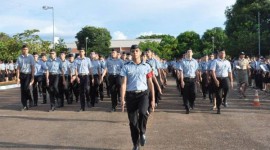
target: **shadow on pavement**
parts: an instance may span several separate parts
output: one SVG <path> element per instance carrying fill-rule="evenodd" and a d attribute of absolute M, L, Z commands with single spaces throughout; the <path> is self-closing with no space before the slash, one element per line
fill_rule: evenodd
<path fill-rule="evenodd" d="M 113 149 L 98 148 L 84 147 L 68 146 L 63 146 L 47 145 L 43 145 L 27 144 L 18 143 L 4 142 L 0 142 L 0 148 L 24 148 L 29 149 L 27 148 L 31 149 L 29 148 L 36 149 L 68 149 L 85 150 L 115 150 Z"/>

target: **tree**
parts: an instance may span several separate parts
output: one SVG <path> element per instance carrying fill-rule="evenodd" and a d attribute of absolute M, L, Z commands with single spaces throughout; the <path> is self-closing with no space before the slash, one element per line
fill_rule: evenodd
<path fill-rule="evenodd" d="M 76 37 L 78 41 L 76 42 L 78 50 L 79 49 L 86 48 L 86 37 L 88 37 L 87 44 L 87 52 L 94 51 L 101 54 L 108 54 L 110 50 L 109 51 L 111 37 L 110 32 L 105 28 L 101 28 L 90 26 L 85 26 L 83 29 L 76 34 Z"/>
<path fill-rule="evenodd" d="M 31 29 L 33 30 L 26 30 L 22 33 L 15 34 L 13 37 L 16 42 L 19 43 L 20 47 L 24 44 L 27 44 L 29 48 L 29 51 L 30 53 L 35 52 L 39 53 L 44 52 L 48 52 L 50 48 L 48 47 L 50 46 L 49 44 L 50 42 L 42 40 L 39 35 L 36 34 L 40 31 L 36 29 Z"/>
<path fill-rule="evenodd" d="M 215 50 L 219 50 L 225 48 L 226 48 L 226 43 L 227 45 L 228 38 L 225 32 L 222 28 L 218 27 L 215 27 L 215 28 L 207 30 L 203 35 L 201 39 L 202 43 L 203 54 L 209 54 L 215 51 Z"/>
<path fill-rule="evenodd" d="M 177 46 L 177 39 L 173 36 L 164 34 L 160 35 L 152 34 L 154 35 L 141 36 L 136 39 L 161 39 L 161 41 L 160 43 L 154 42 L 144 42 L 143 44 L 139 44 L 144 46 L 141 46 L 145 48 L 150 48 L 155 47 L 156 54 L 157 54 L 161 57 L 167 59 L 171 59 L 177 55 L 177 50 L 176 52 Z M 157 46 L 158 45 L 160 46 Z"/>
<path fill-rule="evenodd" d="M 201 55 L 202 51 L 201 46 L 201 42 L 200 35 L 193 31 L 186 31 L 186 32 L 179 34 L 177 37 L 178 42 L 177 51 L 178 54 L 183 53 L 187 50 L 190 49 L 192 49 L 195 57 L 199 57 Z"/>
<path fill-rule="evenodd" d="M 147 40 L 144 42 L 140 42 L 138 46 L 139 46 L 142 51 L 147 50 L 145 49 L 149 48 L 155 53 L 160 56 L 160 50 L 159 52 L 160 47 L 159 43 L 154 41 Z"/>
<path fill-rule="evenodd" d="M 226 9 L 225 14 L 227 19 L 225 23 L 226 26 L 225 31 L 228 37 L 229 41 L 228 48 L 232 54 L 237 55 L 241 51 L 246 51 L 247 54 L 253 55 L 257 55 L 258 53 L 258 13 L 259 11 L 261 26 L 260 24 L 261 32 L 261 54 L 264 55 L 269 54 L 270 46 L 269 42 L 270 40 L 270 26 L 269 22 L 270 14 L 269 16 L 270 10 L 270 0 L 237 0 L 234 5 Z"/>
<path fill-rule="evenodd" d="M 39 30 L 34 29 L 32 30 L 26 30 L 22 33 L 15 34 L 15 35 L 11 37 L 4 33 L 0 33 L 0 59 L 5 60 L 17 59 L 17 58 L 21 52 L 22 51 L 20 51 L 23 44 L 28 44 L 30 52 L 30 53 L 34 52 L 34 51 L 39 53 L 44 52 L 48 52 L 49 50 L 50 42 L 42 40 L 36 33 L 40 32 L 39 31 Z"/>
<path fill-rule="evenodd" d="M 64 39 L 60 38 L 56 44 L 55 42 L 55 49 L 58 54 L 63 51 L 67 52 L 67 50 L 68 50 L 66 45 L 64 41 Z"/>

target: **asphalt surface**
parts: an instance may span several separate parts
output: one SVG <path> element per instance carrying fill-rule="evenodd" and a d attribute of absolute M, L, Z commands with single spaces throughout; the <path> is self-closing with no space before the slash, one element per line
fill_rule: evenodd
<path fill-rule="evenodd" d="M 261 106 L 256 108 L 252 105 L 255 93 L 254 89 L 249 88 L 247 92 L 247 100 L 239 99 L 236 90 L 231 90 L 228 99 L 229 108 L 222 108 L 221 115 L 216 114 L 216 111 L 211 111 L 211 105 L 208 100 L 203 100 L 200 92 L 197 94 L 196 105 L 189 115 L 186 115 L 182 104 L 182 100 L 176 88 L 175 81 L 169 77 L 168 85 L 165 90 L 163 97 L 156 111 L 149 117 L 147 132 L 147 142 L 145 146 L 140 148 L 146 150 L 181 150 L 189 149 L 196 150 L 209 149 L 234 150 L 238 149 L 245 150 L 265 150 L 270 149 L 270 95 L 259 91 Z M 120 106 L 114 114 L 110 112 L 111 105 L 110 101 L 107 97 L 101 102 L 94 108 L 87 108 L 85 112 L 76 112 L 80 108 L 79 103 L 70 105 L 66 104 L 64 108 L 58 109 L 54 112 L 48 112 L 49 105 L 40 105 L 27 111 L 21 111 L 20 94 L 19 88 L 6 90 L 0 91 L 0 149 L 17 149 L 21 150 L 52 149 L 105 150 L 120 149 L 127 150 L 132 149 L 132 145 L 129 128 L 127 113 L 120 112 Z M 43 100 L 40 98 L 39 103 Z"/>

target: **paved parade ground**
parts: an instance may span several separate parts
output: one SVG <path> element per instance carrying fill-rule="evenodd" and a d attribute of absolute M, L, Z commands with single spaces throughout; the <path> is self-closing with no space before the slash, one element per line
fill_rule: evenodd
<path fill-rule="evenodd" d="M 200 150 L 205 149 L 229 149 L 233 150 L 237 149 L 246 150 L 264 150 L 270 149 L 270 96 L 260 91 L 260 97 L 261 107 L 256 107 L 252 106 L 255 90 L 250 88 L 247 93 L 247 100 L 239 99 L 236 90 L 231 91 L 228 98 L 228 103 L 229 107 L 221 109 L 221 115 L 217 115 L 215 111 L 210 111 L 211 105 L 208 100 L 203 100 L 200 92 L 198 94 L 195 109 L 188 115 L 186 115 L 182 105 L 182 99 L 176 89 L 175 81 L 169 77 L 168 85 L 165 90 L 162 100 L 155 113 L 151 115 L 148 122 L 147 137 L 147 142 L 145 146 L 140 149 L 147 150 L 178 150 L 187 149 L 192 150 L 196 149 Z M 20 94 L 19 88 L 0 91 L 0 149 L 18 149 L 22 150 L 37 149 L 52 149 L 105 150 L 118 149 L 129 150 L 133 148 L 130 135 L 127 113 L 121 113 L 119 106 L 116 112 L 110 113 L 111 104 L 109 98 L 105 99 L 93 108 L 89 108 L 84 112 L 76 112 L 80 108 L 79 103 L 70 105 L 66 104 L 64 108 L 58 109 L 53 112 L 48 112 L 49 104 L 44 105 L 40 104 L 38 107 L 32 108 L 28 111 L 21 111 Z M 39 103 L 43 102 L 40 97 Z"/>

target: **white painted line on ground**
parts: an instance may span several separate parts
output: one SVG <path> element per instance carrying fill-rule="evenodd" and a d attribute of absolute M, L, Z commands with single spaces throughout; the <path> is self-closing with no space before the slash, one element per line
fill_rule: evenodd
<path fill-rule="evenodd" d="M 20 84 L 14 84 L 10 85 L 0 86 L 0 90 L 5 90 L 15 88 L 20 87 Z"/>

